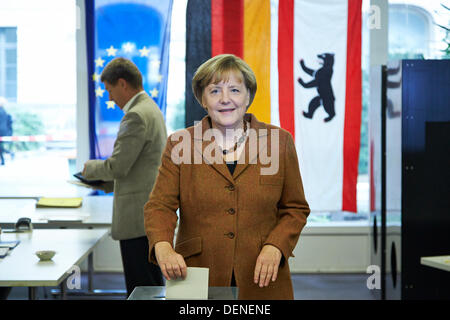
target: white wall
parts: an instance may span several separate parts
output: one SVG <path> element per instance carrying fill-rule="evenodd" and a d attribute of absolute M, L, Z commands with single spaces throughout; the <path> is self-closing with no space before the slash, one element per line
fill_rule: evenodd
<path fill-rule="evenodd" d="M 122 263 L 120 251 L 119 241 L 115 241 L 108 235 L 94 250 L 94 271 L 115 272 L 123 272 L 123 268 Z"/>
<path fill-rule="evenodd" d="M 300 237 L 300 239 L 293 253 L 296 256 L 289 260 L 290 268 L 292 273 L 365 273 L 370 263 L 370 243 L 368 221 L 363 224 L 344 224 L 341 226 L 313 226 L 305 227 Z"/>

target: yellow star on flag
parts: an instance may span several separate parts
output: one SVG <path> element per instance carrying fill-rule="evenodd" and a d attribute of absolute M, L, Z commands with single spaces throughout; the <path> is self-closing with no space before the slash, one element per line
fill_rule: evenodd
<path fill-rule="evenodd" d="M 96 59 L 95 62 L 96 67 L 103 67 L 103 65 L 105 61 L 106 60 L 104 60 L 100 57 Z"/>
<path fill-rule="evenodd" d="M 163 75 L 159 74 L 157 78 L 157 82 L 160 83 L 162 81 L 163 77 Z"/>
<path fill-rule="evenodd" d="M 97 97 L 103 97 L 103 95 L 105 91 L 106 90 L 104 90 L 100 87 L 98 87 L 95 91 Z"/>
<path fill-rule="evenodd" d="M 158 96 L 159 92 L 156 88 L 153 88 L 152 92 L 151 90 L 150 93 L 153 98 Z"/>
<path fill-rule="evenodd" d="M 115 56 L 118 49 L 115 49 L 111 44 L 110 48 L 106 49 L 106 50 L 108 54 L 108 56 Z"/>
<path fill-rule="evenodd" d="M 144 56 L 148 57 L 148 55 L 150 51 L 150 50 L 145 47 L 147 46 L 145 46 L 141 49 L 139 49 L 140 55 L 142 57 Z"/>
<path fill-rule="evenodd" d="M 107 107 L 107 109 L 115 109 L 115 105 L 114 101 L 106 101 Z"/>
<path fill-rule="evenodd" d="M 122 47 L 124 51 L 128 53 L 132 52 L 134 48 L 134 44 L 133 44 L 129 42 L 125 43 Z"/>
<path fill-rule="evenodd" d="M 152 66 L 154 66 L 158 68 L 160 67 L 161 61 L 159 60 L 152 60 L 151 63 Z"/>
<path fill-rule="evenodd" d="M 100 75 L 96 73 L 94 73 L 92 77 L 93 79 L 93 81 L 98 82 L 100 79 Z"/>

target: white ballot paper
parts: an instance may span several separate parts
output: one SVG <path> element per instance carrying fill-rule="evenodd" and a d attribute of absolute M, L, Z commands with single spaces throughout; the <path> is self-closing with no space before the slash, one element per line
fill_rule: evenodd
<path fill-rule="evenodd" d="M 208 288 L 209 272 L 209 268 L 187 267 L 187 275 L 185 279 L 179 278 L 175 280 L 166 280 L 166 299 L 179 299 L 202 300 L 208 300 Z"/>

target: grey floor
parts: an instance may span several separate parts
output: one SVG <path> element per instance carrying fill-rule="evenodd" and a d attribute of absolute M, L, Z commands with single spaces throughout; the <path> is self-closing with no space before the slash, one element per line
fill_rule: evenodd
<path fill-rule="evenodd" d="M 296 300 L 374 300 L 375 298 L 372 292 L 366 286 L 368 274 L 293 274 L 292 278 L 294 289 L 294 296 Z M 93 284 L 94 289 L 116 289 L 125 290 L 123 274 L 119 273 L 94 273 Z M 28 289 L 18 287 L 12 289 L 9 295 L 8 299 L 13 300 L 23 300 L 28 299 Z M 52 290 L 57 288 L 37 288 L 37 299 L 60 299 Z M 73 296 L 69 294 L 66 299 L 125 299 L 125 295 L 85 296 Z M 81 289 L 87 289 L 87 276 L 82 274 Z M 66 291 L 70 293 L 71 289 Z"/>

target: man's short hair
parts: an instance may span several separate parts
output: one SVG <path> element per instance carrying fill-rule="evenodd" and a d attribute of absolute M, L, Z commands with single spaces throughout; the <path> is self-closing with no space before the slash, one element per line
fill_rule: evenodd
<path fill-rule="evenodd" d="M 200 66 L 195 73 L 192 80 L 192 87 L 194 95 L 198 102 L 202 105 L 202 98 L 204 89 L 211 83 L 217 84 L 222 81 L 227 81 L 231 72 L 235 72 L 242 76 L 242 79 L 246 87 L 249 91 L 250 96 L 248 108 L 251 104 L 254 98 L 257 89 L 256 76 L 248 64 L 238 57 L 232 54 L 221 54 L 209 59 Z"/>
<path fill-rule="evenodd" d="M 118 80 L 121 78 L 123 79 L 135 89 L 139 89 L 143 87 L 142 76 L 139 70 L 135 64 L 131 61 L 125 58 L 119 57 L 110 61 L 106 66 L 102 72 L 101 77 L 101 82 L 107 82 L 112 85 L 116 85 Z"/>

